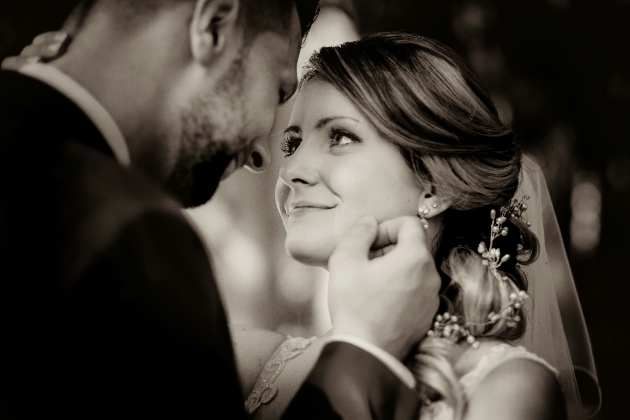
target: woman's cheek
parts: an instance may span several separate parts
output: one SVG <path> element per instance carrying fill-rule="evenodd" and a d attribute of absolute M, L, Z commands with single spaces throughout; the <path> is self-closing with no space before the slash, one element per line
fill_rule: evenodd
<path fill-rule="evenodd" d="M 334 177 L 330 178 L 331 184 L 331 188 L 341 201 L 336 220 L 336 232 L 345 232 L 350 226 L 358 221 L 362 216 L 369 215 L 379 217 L 383 210 L 382 191 L 379 191 L 379 182 L 376 178 L 373 168 L 365 165 L 351 164 L 347 164 L 339 167 L 334 173 Z"/>

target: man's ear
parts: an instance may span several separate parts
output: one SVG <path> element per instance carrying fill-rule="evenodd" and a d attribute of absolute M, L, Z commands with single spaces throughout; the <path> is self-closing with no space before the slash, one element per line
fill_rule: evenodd
<path fill-rule="evenodd" d="M 194 60 L 207 65 L 213 61 L 225 51 L 229 49 L 228 46 L 235 42 L 240 43 L 242 39 L 238 23 L 240 0 L 197 0 L 193 14 L 190 29 L 191 48 Z"/>

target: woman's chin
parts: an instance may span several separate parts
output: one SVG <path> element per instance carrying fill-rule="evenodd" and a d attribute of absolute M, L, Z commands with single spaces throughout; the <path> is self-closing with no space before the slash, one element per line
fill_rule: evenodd
<path fill-rule="evenodd" d="M 312 246 L 308 246 L 286 243 L 285 248 L 289 256 L 296 261 L 306 265 L 327 268 L 328 261 L 333 250 L 326 247 L 321 247 L 317 248 Z"/>

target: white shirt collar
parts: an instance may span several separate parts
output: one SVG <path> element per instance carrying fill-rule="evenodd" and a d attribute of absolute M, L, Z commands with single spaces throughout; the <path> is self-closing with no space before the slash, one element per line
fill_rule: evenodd
<path fill-rule="evenodd" d="M 125 167 L 130 165 L 131 161 L 128 147 L 123 135 L 115 121 L 108 112 L 88 91 L 67 75 L 52 65 L 48 65 L 39 63 L 24 65 L 19 71 L 23 74 L 39 80 L 54 88 L 74 102 L 90 119 L 101 133 L 113 152 L 118 163 Z"/>

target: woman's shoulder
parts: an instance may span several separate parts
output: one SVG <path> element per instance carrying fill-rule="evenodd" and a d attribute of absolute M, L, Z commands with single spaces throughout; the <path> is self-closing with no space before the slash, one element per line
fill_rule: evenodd
<path fill-rule="evenodd" d="M 517 359 L 519 360 L 526 359 L 542 365 L 547 369 L 557 375 L 557 371 L 548 363 L 545 360 L 521 346 L 515 346 L 502 340 L 492 338 L 479 340 L 480 344 L 477 349 L 465 344 L 460 344 L 463 348 L 462 352 L 455 365 L 455 370 L 463 380 L 468 375 L 474 373 L 478 374 L 489 371 L 498 366 L 511 360 Z"/>
<path fill-rule="evenodd" d="M 560 419 L 566 418 L 566 410 L 556 371 L 545 361 L 522 347 L 514 347 L 506 344 L 493 349 L 489 354 L 488 361 L 470 374 L 468 384 L 465 377 L 461 381 L 468 398 L 468 414 L 471 419 L 482 419 L 491 416 L 498 418 L 527 419 L 545 419 L 549 418 Z"/>
<path fill-rule="evenodd" d="M 464 349 L 458 365 L 465 367 L 467 371 L 460 377 L 460 382 L 469 401 L 470 409 L 482 415 L 488 406 L 508 412 L 517 412 L 515 406 L 524 404 L 523 398 L 527 398 L 533 404 L 537 404 L 541 411 L 559 413 L 562 408 L 562 396 L 557 378 L 557 371 L 543 359 L 521 346 L 514 346 L 503 341 L 494 339 L 482 340 L 478 349 Z M 530 418 L 540 418 L 533 412 Z"/>

